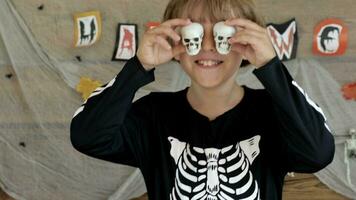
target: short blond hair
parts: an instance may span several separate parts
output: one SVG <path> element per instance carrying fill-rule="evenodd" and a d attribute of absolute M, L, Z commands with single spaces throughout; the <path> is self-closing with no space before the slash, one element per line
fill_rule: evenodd
<path fill-rule="evenodd" d="M 213 22 L 222 21 L 231 18 L 243 18 L 248 19 L 254 22 L 263 27 L 265 27 L 264 21 L 262 17 L 257 14 L 254 0 L 170 0 L 167 6 L 163 16 L 163 21 L 176 18 L 190 18 L 191 14 L 198 5 L 203 6 L 203 12 L 201 16 L 201 21 L 207 17 Z"/>

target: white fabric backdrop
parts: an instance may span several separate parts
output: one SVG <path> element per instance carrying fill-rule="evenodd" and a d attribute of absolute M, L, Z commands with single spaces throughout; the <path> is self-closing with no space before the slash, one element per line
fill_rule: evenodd
<path fill-rule="evenodd" d="M 0 175 L 0 186 L 9 194 L 17 199 L 74 199 L 98 199 L 125 200 L 142 194 L 146 189 L 139 170 L 126 166 L 114 164 L 90 158 L 75 151 L 70 144 L 69 135 L 69 126 L 72 115 L 82 101 L 80 95 L 73 89 L 81 76 L 86 76 L 106 82 L 118 73 L 123 66 L 123 62 L 87 66 L 86 64 L 74 61 L 59 62 L 55 59 L 55 55 L 48 55 L 35 40 L 28 28 L 9 0 L 0 0 L 0 34 L 6 49 L 11 66 L 0 65 L 0 72 L 11 72 L 15 75 L 10 79 L 0 79 Z M 356 198 L 356 188 L 347 182 L 343 150 L 348 130 L 356 127 L 356 103 L 344 101 L 340 93 L 340 87 L 316 60 L 296 60 L 284 63 L 298 83 L 304 88 L 311 98 L 322 107 L 334 132 L 337 145 L 335 158 L 332 164 L 320 172 L 316 173 L 320 180 L 334 190 L 350 198 Z M 152 91 L 174 91 L 179 90 L 189 85 L 189 80 L 179 67 L 177 63 L 171 62 L 157 69 L 155 82 L 139 90 L 136 99 Z M 253 67 L 242 69 L 237 79 L 240 83 L 255 88 L 263 87 L 252 74 Z M 351 170 L 351 181 L 356 184 L 356 173 Z M 350 168 L 355 169 L 356 165 L 355 160 L 350 160 Z"/>

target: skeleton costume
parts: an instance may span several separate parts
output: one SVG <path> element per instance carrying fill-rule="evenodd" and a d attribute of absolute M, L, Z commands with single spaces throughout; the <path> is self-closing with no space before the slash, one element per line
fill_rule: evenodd
<path fill-rule="evenodd" d="M 75 113 L 71 125 L 71 142 L 77 150 L 90 156 L 109 161 L 138 167 L 142 171 L 150 200 L 186 200 L 190 199 L 209 200 L 234 200 L 238 199 L 251 200 L 259 199 L 268 200 L 281 199 L 283 183 L 286 173 L 291 171 L 309 173 L 315 172 L 325 167 L 332 161 L 334 153 L 334 140 L 327 125 L 323 112 L 291 77 L 282 62 L 276 57 L 259 69 L 255 69 L 254 73 L 267 89 L 256 90 L 243 86 L 245 92 L 242 101 L 231 109 L 211 121 L 192 108 L 186 98 L 187 88 L 177 92 L 154 92 L 132 103 L 133 98 L 137 89 L 155 80 L 153 70 L 146 72 L 136 56 L 128 61 L 122 71 L 109 83 L 95 90 L 90 97 Z"/>

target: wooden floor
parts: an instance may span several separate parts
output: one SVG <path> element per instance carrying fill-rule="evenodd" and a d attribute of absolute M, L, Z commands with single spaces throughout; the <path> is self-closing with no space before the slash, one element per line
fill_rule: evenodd
<path fill-rule="evenodd" d="M 285 182 L 283 193 L 283 200 L 350 200 L 344 197 L 329 189 L 322 183 L 312 174 L 295 174 L 295 177 L 286 177 Z M 132 200 L 147 200 L 147 195 L 145 194 L 141 197 Z"/>
<path fill-rule="evenodd" d="M 295 177 L 291 177 L 287 176 L 285 182 L 283 193 L 283 200 L 338 200 L 349 200 L 349 199 L 331 190 L 317 179 L 314 175 L 310 174 L 297 174 L 296 172 Z"/>
<path fill-rule="evenodd" d="M 283 195 L 283 200 L 350 200 L 342 196 L 329 189 L 317 179 L 314 175 L 308 174 L 295 174 L 295 177 L 291 178 L 292 177 L 286 177 Z M 0 190 L 0 200 L 14 200 L 4 193 L 4 192 Z M 147 200 L 147 196 L 143 195 L 142 197 L 137 198 L 132 200 Z"/>
<path fill-rule="evenodd" d="M 14 200 L 11 198 L 4 192 L 0 189 L 0 200 Z"/>

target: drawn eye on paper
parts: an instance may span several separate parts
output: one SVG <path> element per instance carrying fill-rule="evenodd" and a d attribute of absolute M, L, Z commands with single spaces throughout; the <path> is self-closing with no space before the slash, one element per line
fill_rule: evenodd
<path fill-rule="evenodd" d="M 136 52 L 138 41 L 137 43 L 138 38 L 137 29 L 137 25 L 135 24 L 127 24 L 119 23 L 118 26 L 117 30 L 117 34 L 114 53 L 112 59 L 113 61 L 118 60 L 124 61 L 128 60 L 134 56 Z"/>
<path fill-rule="evenodd" d="M 90 12 L 78 13 L 74 15 L 74 25 L 75 31 L 74 35 L 75 39 L 74 45 L 75 47 L 79 47 L 90 46 L 97 42 L 101 34 L 101 20 L 100 13 L 96 11 L 94 11 Z"/>

